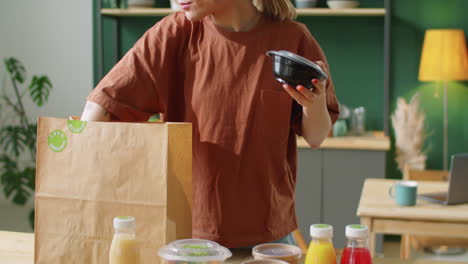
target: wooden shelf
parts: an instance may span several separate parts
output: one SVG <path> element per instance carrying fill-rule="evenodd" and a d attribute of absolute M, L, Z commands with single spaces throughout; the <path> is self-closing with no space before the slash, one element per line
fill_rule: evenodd
<path fill-rule="evenodd" d="M 319 8 L 306 8 L 304 9 L 296 9 L 299 16 L 385 16 L 386 12 L 385 8 L 355 8 L 341 9 Z M 175 12 L 176 11 L 169 8 L 130 8 L 128 9 L 101 9 L 101 14 L 106 16 L 123 17 L 133 17 L 156 16 L 164 16 Z"/>
<path fill-rule="evenodd" d="M 130 17 L 151 16 L 164 16 L 175 12 L 176 11 L 169 8 L 130 8 L 128 9 L 101 9 L 101 14 L 104 15 L 108 16 L 125 17 Z"/>
<path fill-rule="evenodd" d="M 296 9 L 298 15 L 303 16 L 385 16 L 386 12 L 385 8 L 352 8 L 340 9 L 320 8 L 307 8 L 303 9 Z"/>

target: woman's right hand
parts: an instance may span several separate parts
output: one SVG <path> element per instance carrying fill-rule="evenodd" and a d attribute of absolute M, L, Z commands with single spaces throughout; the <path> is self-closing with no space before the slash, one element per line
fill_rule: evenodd
<path fill-rule="evenodd" d="M 111 114 L 105 110 L 102 106 L 96 103 L 89 101 L 87 101 L 83 112 L 80 120 L 85 121 L 112 121 Z"/>

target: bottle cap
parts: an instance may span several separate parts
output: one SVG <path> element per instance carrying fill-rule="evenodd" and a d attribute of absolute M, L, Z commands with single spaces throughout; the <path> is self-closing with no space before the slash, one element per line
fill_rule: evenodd
<path fill-rule="evenodd" d="M 134 229 L 135 227 L 135 218 L 131 216 L 117 216 L 119 217 L 115 217 L 113 221 L 113 225 L 115 229 Z"/>
<path fill-rule="evenodd" d="M 329 238 L 333 237 L 333 228 L 331 225 L 325 224 L 315 224 L 310 226 L 310 235 L 311 237 L 324 238 Z"/>
<path fill-rule="evenodd" d="M 346 230 L 345 232 L 347 237 L 356 238 L 367 238 L 368 236 L 368 230 L 367 226 L 355 224 L 353 225 L 348 225 L 346 226 Z"/>

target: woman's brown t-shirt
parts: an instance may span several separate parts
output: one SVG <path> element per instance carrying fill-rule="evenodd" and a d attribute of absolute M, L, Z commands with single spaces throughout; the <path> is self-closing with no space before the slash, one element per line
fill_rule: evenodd
<path fill-rule="evenodd" d="M 296 174 L 296 134 L 301 135 L 302 109 L 284 90 L 273 74 L 271 58 L 265 54 L 270 50 L 287 50 L 301 55 L 313 61 L 319 60 L 326 61 L 322 50 L 304 25 L 293 21 L 276 22 L 265 18 L 250 32 L 229 32 L 216 27 L 208 16 L 197 23 L 188 21 L 182 11 L 168 16 L 147 31 L 143 36 L 100 82 L 87 99 L 99 104 L 121 121 L 145 121 L 155 113 L 162 113 L 166 122 L 192 122 L 193 129 L 193 237 L 217 241 L 228 247 L 239 247 L 273 241 L 286 235 L 298 227 L 294 208 Z M 331 118 L 335 122 L 339 109 L 332 82 L 328 81 L 327 89 L 327 104 Z"/>

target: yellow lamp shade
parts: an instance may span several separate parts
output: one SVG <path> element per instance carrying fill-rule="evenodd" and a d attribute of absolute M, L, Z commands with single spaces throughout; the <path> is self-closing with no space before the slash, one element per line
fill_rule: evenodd
<path fill-rule="evenodd" d="M 419 81 L 455 81 L 468 80 L 468 57 L 465 39 L 464 31 L 455 29 L 434 29 L 426 31 L 424 41 L 419 72 Z"/>

